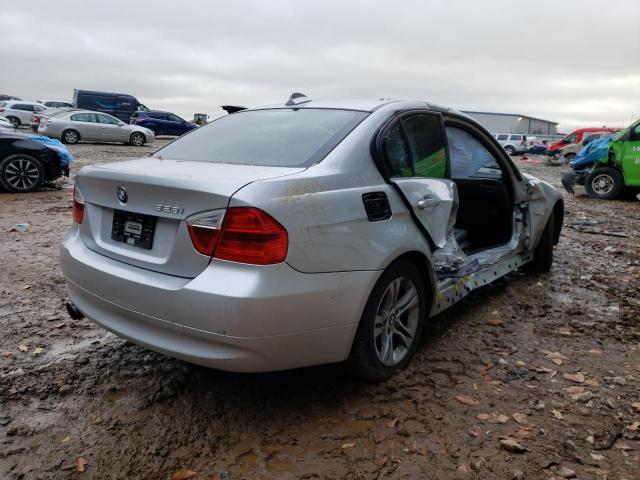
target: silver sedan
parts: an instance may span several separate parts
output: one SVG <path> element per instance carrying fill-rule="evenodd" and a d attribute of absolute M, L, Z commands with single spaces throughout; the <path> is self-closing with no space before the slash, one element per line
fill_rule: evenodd
<path fill-rule="evenodd" d="M 126 124 L 111 115 L 97 112 L 80 110 L 72 110 L 65 112 L 59 112 L 50 116 L 42 116 L 39 124 L 38 133 L 54 138 L 60 139 L 63 143 L 74 144 L 80 142 L 121 142 L 140 147 L 146 143 L 153 143 L 155 138 L 151 130 L 139 126 Z"/>
<path fill-rule="evenodd" d="M 500 145 L 478 122 L 459 112 L 422 101 L 389 100 L 317 102 L 296 93 L 284 104 L 244 110 L 221 118 L 161 148 L 150 157 L 83 167 L 76 178 L 72 225 L 61 245 L 62 269 L 68 283 L 70 313 L 75 319 L 84 315 L 114 333 L 153 350 L 194 363 L 231 371 L 268 371 L 343 361 L 350 371 L 372 381 L 383 381 L 407 364 L 419 347 L 421 333 L 427 320 L 460 301 L 471 292 L 522 267 L 549 271 L 563 222 L 563 198 L 554 187 L 520 171 Z"/>

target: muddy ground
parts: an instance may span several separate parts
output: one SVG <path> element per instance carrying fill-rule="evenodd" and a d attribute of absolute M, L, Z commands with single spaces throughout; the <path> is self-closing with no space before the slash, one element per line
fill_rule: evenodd
<path fill-rule="evenodd" d="M 601 201 L 565 194 L 567 213 L 552 272 L 543 276 L 519 273 L 477 292 L 441 316 L 428 328 L 419 353 L 407 370 L 383 385 L 369 385 L 348 377 L 332 366 L 261 375 L 240 375 L 209 370 L 164 357 L 110 335 L 87 320 L 71 321 L 64 310 L 65 284 L 59 268 L 58 243 L 71 222 L 71 184 L 60 190 L 46 190 L 24 195 L 0 193 L 0 478 L 38 479 L 185 478 L 212 479 L 334 479 L 567 478 L 640 479 L 640 292 L 640 201 Z M 73 145 L 73 174 L 84 164 L 151 152 L 153 147 L 134 148 L 116 145 Z M 560 169 L 517 160 L 520 167 L 558 186 Z M 595 231 L 623 232 L 627 238 L 581 232 L 569 226 L 579 223 Z"/>

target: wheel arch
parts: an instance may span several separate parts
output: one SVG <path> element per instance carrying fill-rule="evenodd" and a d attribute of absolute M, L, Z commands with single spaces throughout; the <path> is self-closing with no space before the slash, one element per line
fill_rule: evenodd
<path fill-rule="evenodd" d="M 437 281 L 433 267 L 431 262 L 427 255 L 422 252 L 416 250 L 412 250 L 403 253 L 396 257 L 386 265 L 384 270 L 386 270 L 392 265 L 401 260 L 407 260 L 416 265 L 420 273 L 425 286 L 425 290 L 429 295 L 427 302 L 428 305 L 427 314 L 430 318 L 436 291 Z"/>
<path fill-rule="evenodd" d="M 564 202 L 561 198 L 554 204 L 553 211 L 554 231 L 553 240 L 553 244 L 556 245 L 559 243 L 559 239 L 563 225 L 564 219 Z"/>

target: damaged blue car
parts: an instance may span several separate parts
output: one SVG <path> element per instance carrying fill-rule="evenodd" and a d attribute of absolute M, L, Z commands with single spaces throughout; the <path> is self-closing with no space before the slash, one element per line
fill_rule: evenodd
<path fill-rule="evenodd" d="M 53 181 L 64 175 L 69 176 L 69 166 L 73 159 L 67 148 L 57 140 L 42 136 L 25 134 L 18 132 L 1 132 L 0 137 L 0 188 L 13 193 L 29 192 L 41 187 L 44 183 Z"/>

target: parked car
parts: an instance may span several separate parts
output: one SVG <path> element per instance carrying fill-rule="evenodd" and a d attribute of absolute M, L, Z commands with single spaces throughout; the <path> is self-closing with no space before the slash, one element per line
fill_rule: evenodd
<path fill-rule="evenodd" d="M 163 135 L 179 136 L 192 130 L 199 127 L 197 124 L 189 122 L 170 112 L 158 111 L 138 111 L 133 114 L 130 121 L 131 124 L 139 125 L 147 128 L 154 132 L 154 136 Z"/>
<path fill-rule="evenodd" d="M 345 361 L 352 372 L 372 381 L 383 381 L 406 365 L 416 351 L 425 321 L 463 299 L 468 293 L 526 265 L 548 271 L 563 222 L 563 196 L 549 184 L 520 172 L 498 142 L 476 121 L 462 113 L 420 101 L 314 101 L 295 93 L 285 104 L 244 110 L 218 119 L 164 146 L 150 157 L 82 167 L 76 178 L 73 206 L 73 224 L 61 244 L 61 266 L 68 283 L 69 311 L 75 319 L 84 315 L 118 335 L 159 352 L 197 364 L 232 371 L 266 371 Z"/>
<path fill-rule="evenodd" d="M 22 125 L 29 125 L 32 118 L 32 114 L 44 111 L 47 108 L 37 102 L 15 101 L 11 101 L 0 101 L 0 114 L 9 120 L 16 128 Z"/>
<path fill-rule="evenodd" d="M 568 192 L 575 193 L 573 188 L 576 184 L 584 186 L 587 194 L 592 197 L 608 200 L 618 197 L 625 187 L 640 187 L 640 119 L 627 128 L 615 134 L 591 141 L 577 155 L 571 164 L 571 170 L 562 175 L 562 184 Z"/>
<path fill-rule="evenodd" d="M 547 150 L 547 143 L 549 143 L 545 140 L 541 141 L 536 140 L 532 142 L 531 142 L 528 148 L 526 153 L 533 154 L 545 154 Z"/>
<path fill-rule="evenodd" d="M 509 155 L 513 155 L 523 153 L 528 149 L 527 137 L 525 134 L 499 133 L 494 135 L 495 137 Z"/>
<path fill-rule="evenodd" d="M 74 144 L 80 142 L 123 142 L 131 145 L 138 146 L 154 142 L 154 134 L 148 129 L 134 125 L 129 125 L 110 115 L 90 111 L 73 109 L 74 110 L 47 117 L 41 117 L 38 133 L 60 139 L 63 143 Z"/>
<path fill-rule="evenodd" d="M 569 145 L 570 145 L 582 142 L 585 138 L 595 133 L 614 133 L 620 129 L 618 129 L 603 127 L 595 127 L 591 128 L 584 128 L 575 130 L 556 141 L 550 143 L 547 151 L 547 155 L 552 156 L 556 156 L 560 155 L 562 150 Z"/>
<path fill-rule="evenodd" d="M 4 116 L 0 116 L 0 127 L 4 129 L 15 130 L 15 128 L 14 124 L 5 117 Z"/>
<path fill-rule="evenodd" d="M 74 90 L 73 105 L 76 108 L 101 112 L 109 114 L 117 118 L 128 124 L 132 115 L 135 111 L 148 111 L 149 109 L 138 101 L 134 96 L 126 94 L 112 93 L 81 90 Z"/>
<path fill-rule="evenodd" d="M 42 137 L 16 132 L 0 131 L 0 187 L 11 192 L 28 192 L 40 187 L 45 181 L 52 181 L 63 175 L 69 176 L 69 164 L 72 158 L 66 148 L 57 141 Z"/>
<path fill-rule="evenodd" d="M 38 100 L 37 102 L 43 105 L 48 108 L 73 108 L 73 104 L 70 102 L 55 100 Z"/>

